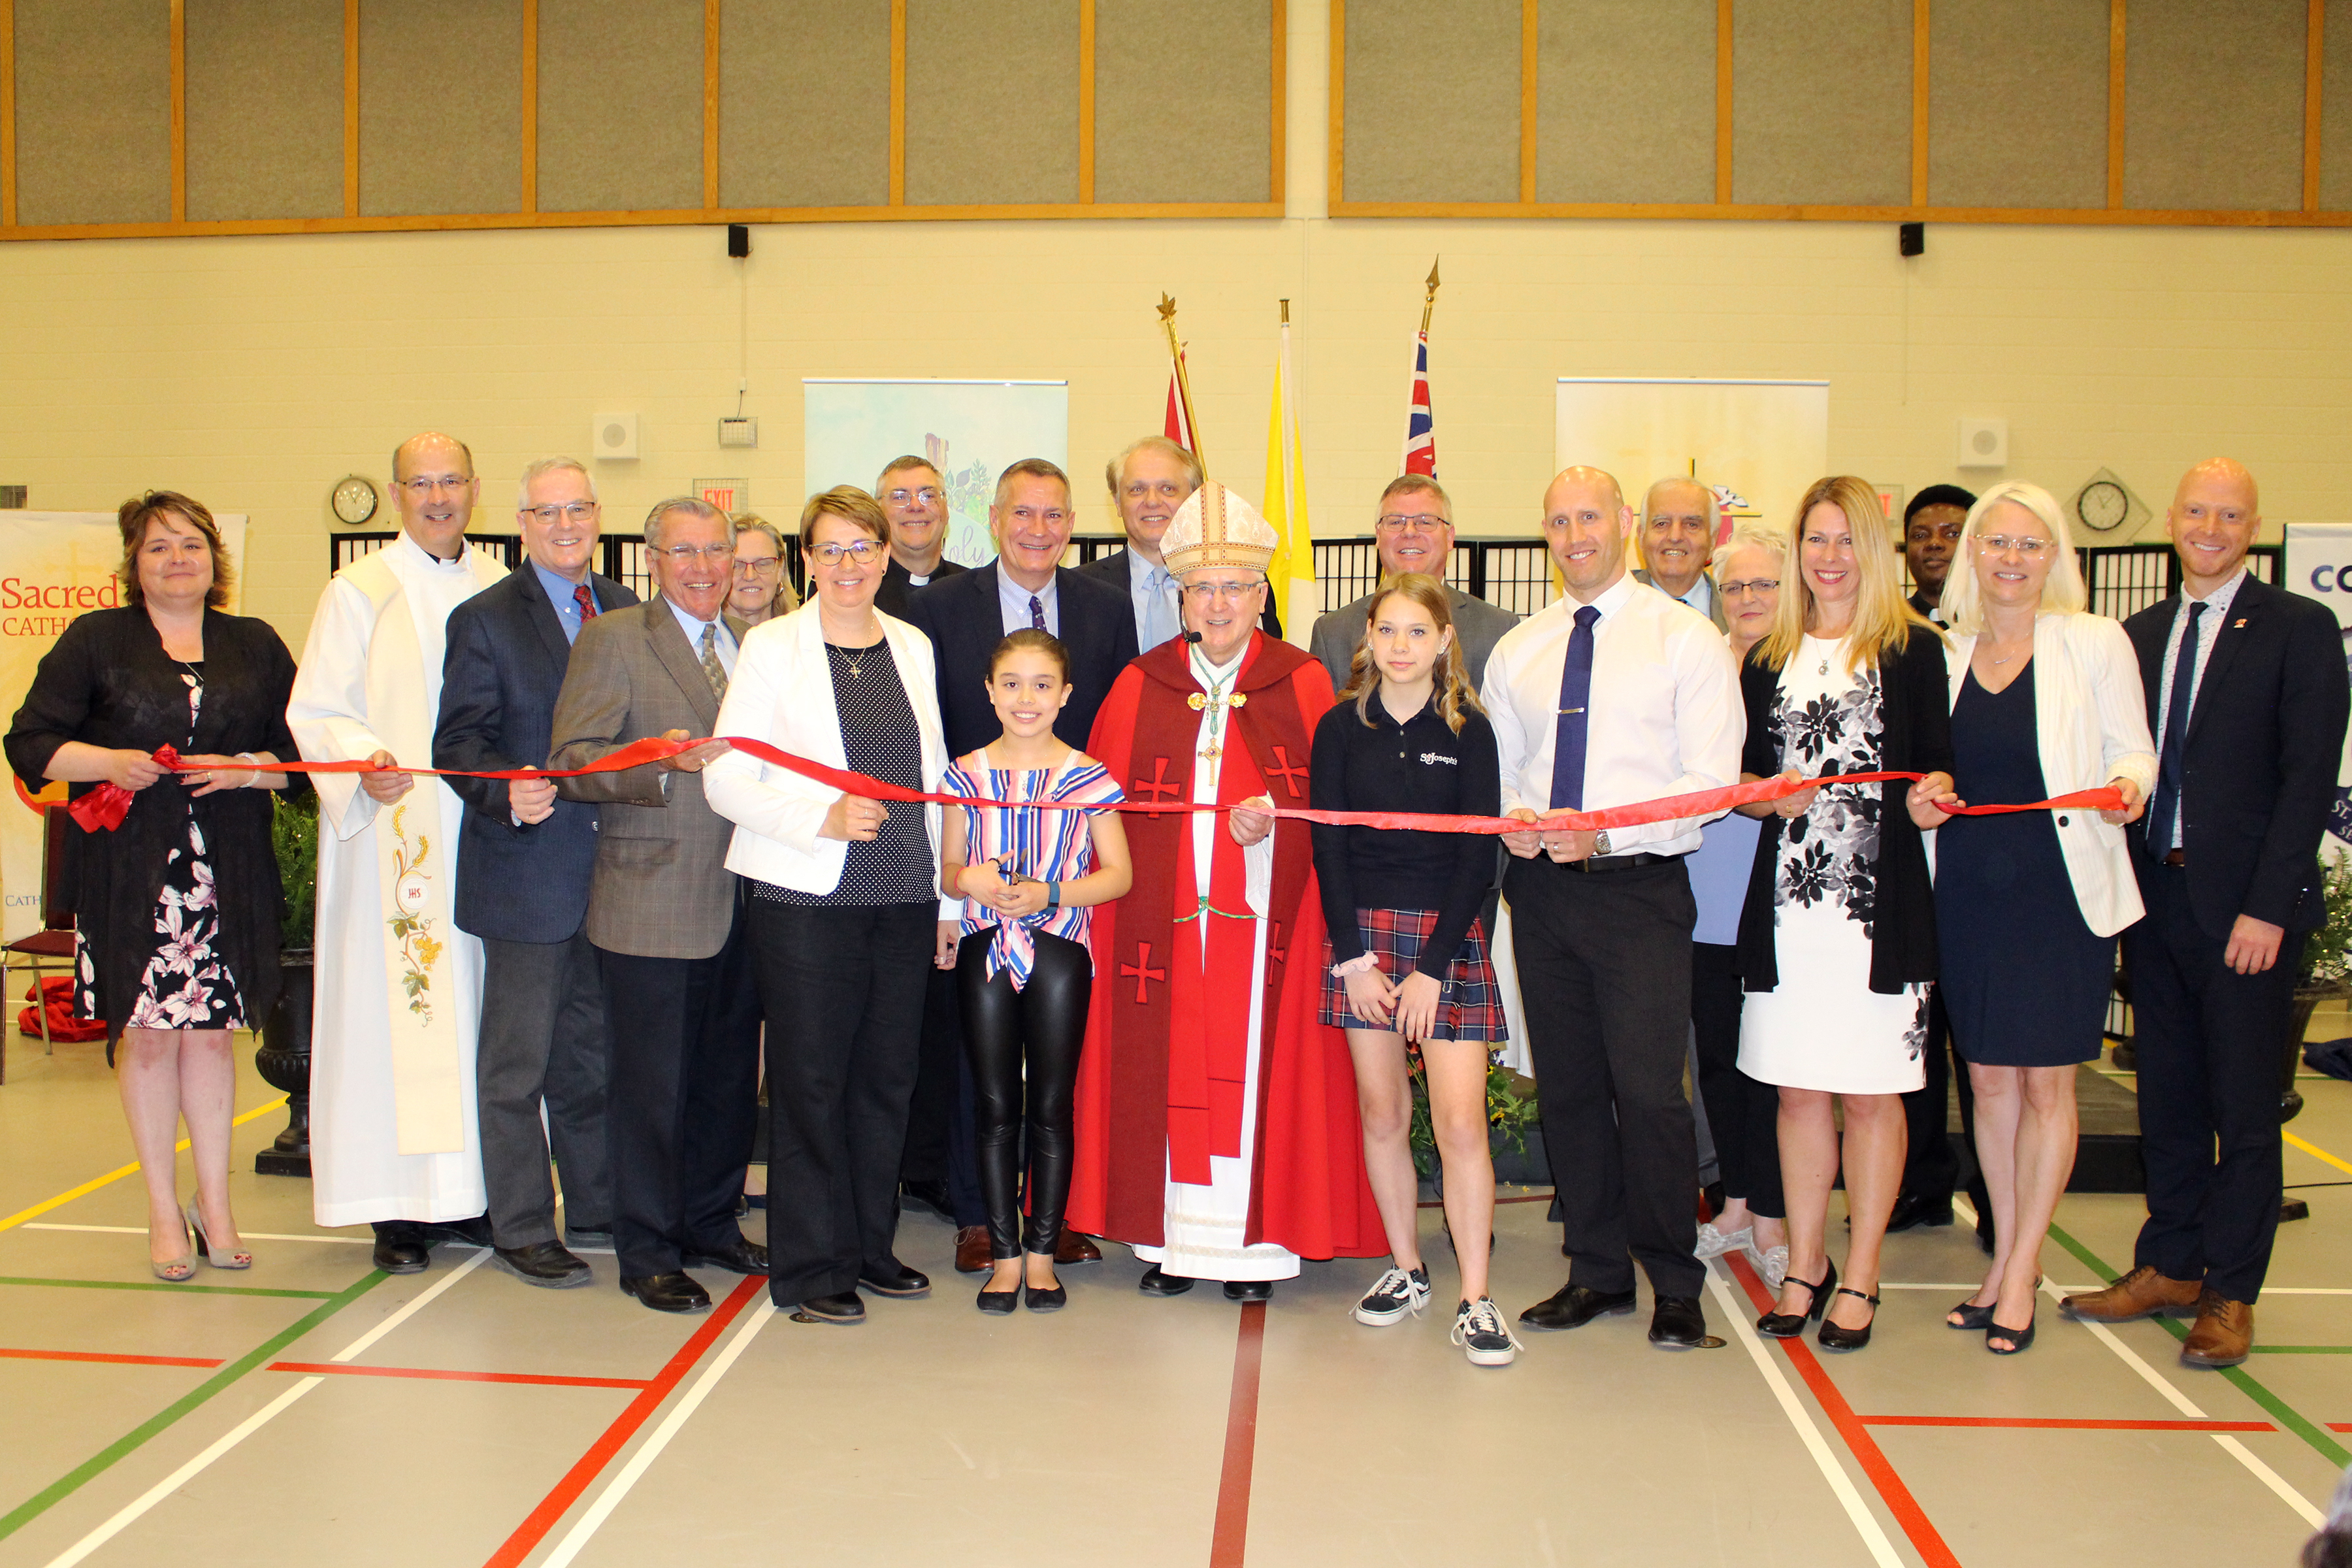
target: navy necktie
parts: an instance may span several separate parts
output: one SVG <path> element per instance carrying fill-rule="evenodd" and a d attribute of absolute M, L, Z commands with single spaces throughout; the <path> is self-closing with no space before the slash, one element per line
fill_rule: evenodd
<path fill-rule="evenodd" d="M 1554 765 L 1549 804 L 1554 808 L 1582 808 L 1589 732 L 1588 718 L 1594 650 L 1594 627 L 1601 611 L 1588 605 L 1575 611 L 1576 626 L 1569 640 L 1564 664 L 1556 724 Z"/>
<path fill-rule="evenodd" d="M 2172 673 L 2156 789 L 2148 816 L 2146 844 L 2149 856 L 2161 862 L 2170 851 L 2181 791 L 2184 744 L 2193 695 L 2200 619 L 2208 605 L 2192 602 Z"/>
<path fill-rule="evenodd" d="M 1040 597 L 1032 595 L 1029 601 L 1032 629 L 1047 630 L 1047 626 Z"/>

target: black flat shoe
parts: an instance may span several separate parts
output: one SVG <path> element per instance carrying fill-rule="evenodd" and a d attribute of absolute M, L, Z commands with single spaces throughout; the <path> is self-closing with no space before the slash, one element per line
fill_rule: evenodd
<path fill-rule="evenodd" d="M 1873 1321 L 1856 1329 L 1846 1328 L 1823 1318 L 1817 1332 L 1817 1342 L 1822 1349 L 1834 1352 L 1851 1352 L 1865 1348 L 1871 1341 L 1879 1297 L 1841 1286 L 1835 1293 L 1863 1300 L 1873 1308 Z"/>
<path fill-rule="evenodd" d="M 708 1266 L 747 1276 L 766 1275 L 770 1270 L 769 1256 L 766 1247 L 738 1234 L 730 1244 L 713 1247 L 690 1247 L 681 1252 L 682 1266 L 688 1268 Z"/>
<path fill-rule="evenodd" d="M 709 1296 L 698 1283 L 681 1271 L 646 1277 L 624 1278 L 619 1281 L 622 1290 L 654 1310 L 676 1313 L 692 1313 L 709 1310 L 711 1304 Z"/>
<path fill-rule="evenodd" d="M 1227 1300 L 1239 1302 L 1264 1302 L 1269 1300 L 1272 1293 L 1272 1281 L 1228 1281 L 1223 1284 L 1223 1293 Z"/>
<path fill-rule="evenodd" d="M 1191 1278 L 1166 1274 L 1159 1264 L 1151 1264 L 1139 1280 L 1138 1289 L 1141 1293 L 1158 1297 L 1175 1297 L 1190 1291 L 1196 1282 Z"/>
<path fill-rule="evenodd" d="M 588 1265 L 557 1242 L 550 1240 L 516 1248 L 499 1247 L 493 1250 L 493 1263 L 529 1284 L 549 1289 L 569 1289 L 590 1285 L 593 1276 Z"/>
<path fill-rule="evenodd" d="M 1632 1312 L 1637 1297 L 1632 1288 L 1622 1291 L 1598 1291 L 1571 1283 L 1551 1297 L 1524 1310 L 1517 1320 L 1521 1325 L 1544 1332 L 1579 1328 L 1600 1316 Z"/>
<path fill-rule="evenodd" d="M 2021 1329 L 2013 1329 L 1990 1321 L 1989 1309 L 1986 1341 L 1987 1351 L 1997 1355 L 2011 1355 L 2021 1353 L 2032 1347 L 2036 1335 L 2037 1324 L 2030 1315 L 2029 1323 Z M 1996 1338 L 2009 1342 L 2006 1349 L 1994 1342 Z"/>
<path fill-rule="evenodd" d="M 1787 1281 L 1809 1291 L 1809 1308 L 1802 1313 L 1783 1313 L 1777 1310 L 1768 1311 L 1758 1318 L 1756 1328 L 1759 1333 L 1769 1338 L 1788 1339 L 1801 1336 L 1807 1321 L 1823 1316 L 1828 1297 L 1835 1287 L 1837 1276 L 1833 1260 L 1829 1260 L 1822 1281 L 1816 1284 L 1790 1275 Z"/>
<path fill-rule="evenodd" d="M 892 1268 L 861 1270 L 858 1279 L 858 1288 L 880 1295 L 895 1298 L 918 1298 L 928 1294 L 931 1285 L 928 1277 L 894 1260 Z"/>
<path fill-rule="evenodd" d="M 846 1326 L 863 1323 L 866 1314 L 864 1303 L 856 1292 L 853 1290 L 805 1300 L 798 1304 L 796 1311 L 824 1322 Z"/>
<path fill-rule="evenodd" d="M 1010 1315 L 1014 1311 L 1021 1300 L 1021 1290 L 1000 1291 L 983 1289 L 977 1293 L 976 1305 L 981 1312 L 992 1315 Z"/>
<path fill-rule="evenodd" d="M 1027 1310 L 1034 1312 L 1047 1312 L 1058 1310 L 1065 1307 L 1067 1300 L 1066 1288 L 1058 1285 L 1043 1289 L 1032 1285 L 1025 1287 L 1024 1303 Z"/>
<path fill-rule="evenodd" d="M 1696 1297 L 1657 1296 L 1654 1302 L 1653 1321 L 1648 1333 L 1649 1342 L 1661 1348 L 1679 1350 L 1701 1347 L 1707 1336 L 1701 1303 Z"/>

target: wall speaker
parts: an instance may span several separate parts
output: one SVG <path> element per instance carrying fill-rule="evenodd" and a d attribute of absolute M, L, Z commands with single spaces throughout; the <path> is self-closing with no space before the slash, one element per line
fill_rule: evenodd
<path fill-rule="evenodd" d="M 1925 247 L 1924 222 L 1904 222 L 1898 227 L 1898 249 L 1901 257 L 1915 258 L 1923 255 Z"/>
<path fill-rule="evenodd" d="M 2008 464 L 2008 426 L 2004 419 L 1963 419 L 1958 422 L 1958 466 L 1964 468 L 1997 468 Z"/>
<path fill-rule="evenodd" d="M 596 459 L 610 460 L 636 459 L 640 455 L 640 416 L 635 413 L 602 413 L 593 416 L 591 448 Z"/>
<path fill-rule="evenodd" d="M 727 231 L 727 255 L 732 258 L 747 258 L 751 252 L 749 226 L 744 224 L 729 224 Z"/>

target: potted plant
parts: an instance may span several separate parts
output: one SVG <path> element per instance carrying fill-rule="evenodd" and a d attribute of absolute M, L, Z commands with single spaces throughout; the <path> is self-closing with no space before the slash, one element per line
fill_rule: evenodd
<path fill-rule="evenodd" d="M 256 1159 L 256 1173 L 310 1176 L 310 1079 L 313 1005 L 313 964 L 319 826 L 317 795 L 307 792 L 297 799 L 273 795 L 272 844 L 283 884 L 284 913 L 281 922 L 281 985 L 275 1005 L 261 1025 L 255 1062 L 263 1079 L 289 1095 L 289 1125 Z"/>
<path fill-rule="evenodd" d="M 1541 1185 L 1550 1179 L 1542 1142 L 1538 1104 L 1533 1083 L 1498 1065 L 1490 1065 L 1487 1079 L 1487 1110 L 1496 1181 L 1503 1184 Z M 1442 1187 L 1442 1176 L 1429 1107 L 1425 1074 L 1418 1051 L 1409 1055 L 1409 1073 L 1413 1102 L 1409 1139 L 1418 1174 Z"/>
<path fill-rule="evenodd" d="M 2281 1121 L 2291 1120 L 2303 1107 L 2303 1099 L 2294 1084 L 2310 1020 L 2319 1003 L 2352 996 L 2352 855 L 2337 854 L 2327 858 L 2323 870 L 2324 919 L 2320 925 L 2307 935 L 2301 952 L 2284 1053 Z"/>

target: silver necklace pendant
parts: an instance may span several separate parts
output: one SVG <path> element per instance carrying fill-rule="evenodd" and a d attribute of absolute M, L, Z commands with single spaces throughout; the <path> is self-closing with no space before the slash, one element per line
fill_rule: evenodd
<path fill-rule="evenodd" d="M 1825 678 L 1828 671 L 1828 659 L 1824 657 L 1821 661 L 1816 674 Z"/>

